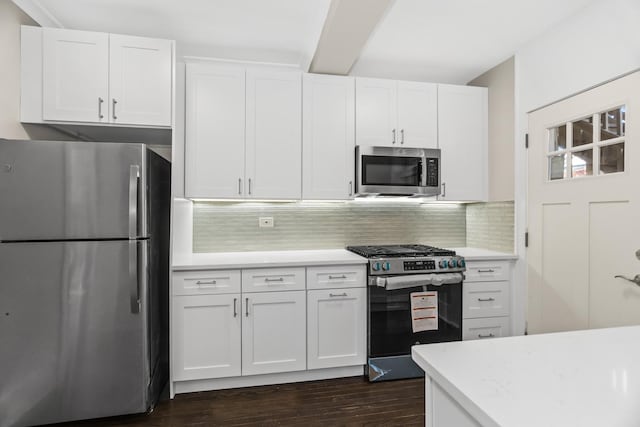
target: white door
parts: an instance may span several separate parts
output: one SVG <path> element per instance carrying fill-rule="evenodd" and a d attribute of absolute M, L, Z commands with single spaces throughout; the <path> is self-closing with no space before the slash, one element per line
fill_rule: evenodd
<path fill-rule="evenodd" d="M 306 370 L 306 326 L 305 291 L 243 293 L 242 332 L 242 375 L 247 375 Z"/>
<path fill-rule="evenodd" d="M 112 123 L 160 126 L 171 126 L 172 98 L 172 41 L 110 34 L 109 38 L 110 62 L 110 96 L 109 105 L 110 111 L 109 118 Z"/>
<path fill-rule="evenodd" d="M 426 83 L 402 81 L 397 81 L 397 90 L 398 142 L 400 146 L 420 148 L 438 148 L 438 125 L 437 120 L 438 116 L 437 85 L 432 83 Z"/>
<path fill-rule="evenodd" d="M 308 291 L 307 301 L 308 307 L 308 369 L 314 369 L 365 364 L 366 354 L 366 288 L 349 288 L 347 289 L 317 290 Z"/>
<path fill-rule="evenodd" d="M 342 200 L 352 198 L 354 189 L 355 139 L 355 94 L 354 79 L 350 77 L 304 74 L 303 81 L 303 198 L 307 200 L 318 200 L 327 199 Z"/>
<path fill-rule="evenodd" d="M 49 28 L 43 28 L 43 120 L 54 121 L 109 122 L 108 114 L 109 46 L 109 35 L 105 33 L 90 32 Z"/>
<path fill-rule="evenodd" d="M 301 73 L 296 71 L 247 70 L 246 105 L 246 179 L 246 197 L 264 199 L 300 199 L 302 178 L 301 163 L 302 134 L 301 130 L 302 90 Z"/>
<path fill-rule="evenodd" d="M 383 79 L 356 78 L 356 144 L 366 146 L 394 146 L 399 145 L 399 132 L 397 128 L 397 89 L 395 80 Z"/>
<path fill-rule="evenodd" d="M 172 312 L 172 373 L 174 381 L 193 380 L 237 376 L 241 375 L 241 331 L 240 294 L 175 296 L 172 300 L 173 307 Z"/>
<path fill-rule="evenodd" d="M 441 151 L 441 171 L 442 193 L 439 197 L 440 200 L 462 201 L 487 201 L 488 187 L 488 97 L 486 88 L 451 85 L 438 85 L 438 121 L 439 147 Z"/>
<path fill-rule="evenodd" d="M 245 69 L 240 67 L 190 63 L 186 65 L 186 101 L 185 166 L 185 196 L 192 198 L 244 198 L 245 124 Z"/>
<path fill-rule="evenodd" d="M 528 187 L 528 230 L 529 234 L 528 263 L 528 332 L 538 333 L 635 324 L 640 324 L 640 286 L 615 275 L 633 279 L 640 271 L 640 261 L 635 253 L 640 247 L 640 197 L 637 188 L 640 177 L 640 152 L 634 143 L 640 134 L 636 126 L 640 102 L 640 73 L 635 73 L 529 114 Z"/>

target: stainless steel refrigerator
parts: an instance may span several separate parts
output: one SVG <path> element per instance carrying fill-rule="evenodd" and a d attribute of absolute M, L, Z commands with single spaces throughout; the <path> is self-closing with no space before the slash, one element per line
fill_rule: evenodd
<path fill-rule="evenodd" d="M 151 409 L 168 378 L 168 278 L 170 191 L 170 164 L 141 144 L 0 140 L 0 427 L 14 427 L 143 412 Z"/>

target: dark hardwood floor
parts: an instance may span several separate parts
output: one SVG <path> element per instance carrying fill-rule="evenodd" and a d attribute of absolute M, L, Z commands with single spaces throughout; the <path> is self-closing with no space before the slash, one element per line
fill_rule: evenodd
<path fill-rule="evenodd" d="M 83 422 L 59 424 L 55 427 L 74 427 L 143 426 L 147 427 L 216 426 L 374 426 L 382 425 L 424 426 L 424 379 L 417 379 L 370 383 L 361 377 L 330 380 L 195 393 L 177 395 L 174 400 L 160 402 L 151 414 L 119 417 Z"/>

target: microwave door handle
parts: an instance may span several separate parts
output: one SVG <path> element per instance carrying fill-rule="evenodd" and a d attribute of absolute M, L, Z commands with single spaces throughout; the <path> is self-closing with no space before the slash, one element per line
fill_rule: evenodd
<path fill-rule="evenodd" d="M 422 157 L 422 164 L 420 181 L 422 187 L 426 187 L 427 185 L 427 166 L 428 162 L 426 157 Z"/>

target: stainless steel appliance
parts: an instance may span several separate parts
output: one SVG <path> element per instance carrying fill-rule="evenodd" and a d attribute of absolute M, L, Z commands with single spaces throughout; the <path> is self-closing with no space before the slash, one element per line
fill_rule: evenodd
<path fill-rule="evenodd" d="M 440 149 L 425 149 L 411 148 L 356 146 L 356 193 L 360 196 L 392 195 L 397 196 L 435 196 L 440 194 Z"/>
<path fill-rule="evenodd" d="M 0 140 L 0 427 L 14 427 L 144 412 L 152 408 L 168 378 L 168 275 L 170 188 L 170 164 L 141 144 L 133 144 Z"/>
<path fill-rule="evenodd" d="M 368 376 L 370 381 L 378 381 L 405 378 L 421 377 L 425 374 L 411 358 L 410 352 L 413 345 L 462 340 L 462 283 L 464 278 L 465 260 L 453 251 L 422 245 L 388 245 L 384 246 L 351 246 L 346 249 L 369 259 L 367 278 L 368 283 Z"/>

